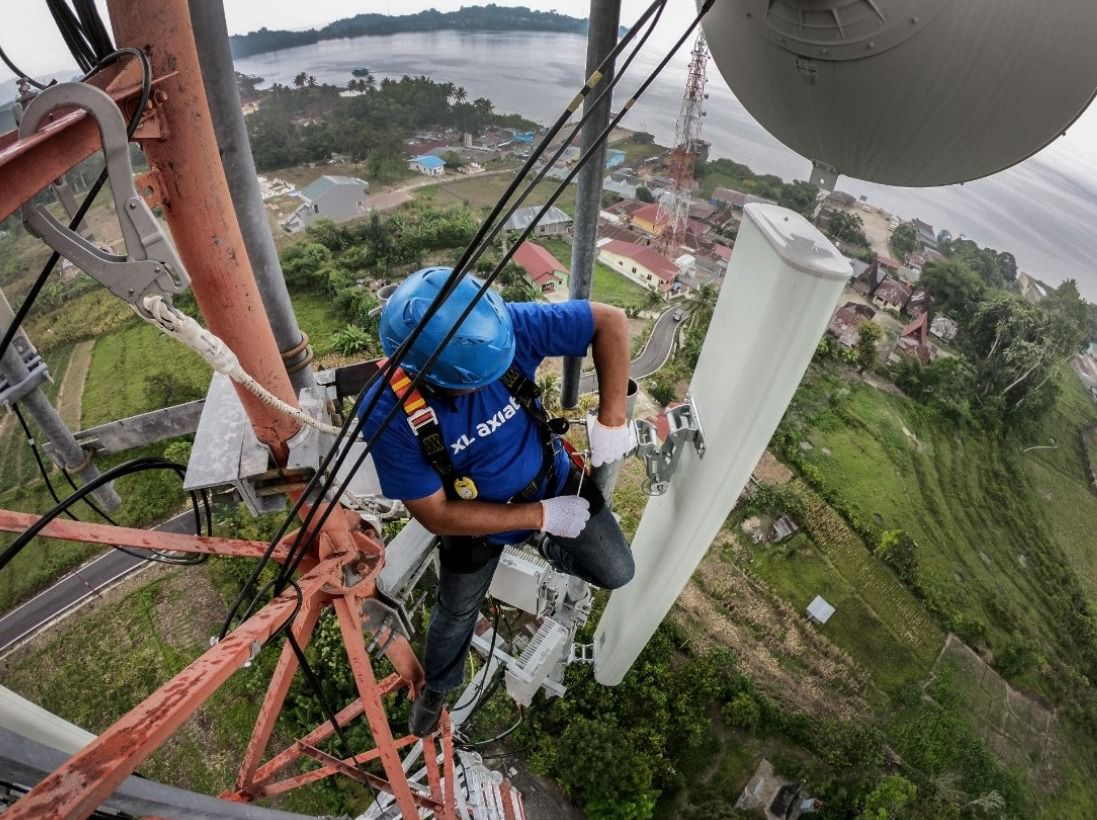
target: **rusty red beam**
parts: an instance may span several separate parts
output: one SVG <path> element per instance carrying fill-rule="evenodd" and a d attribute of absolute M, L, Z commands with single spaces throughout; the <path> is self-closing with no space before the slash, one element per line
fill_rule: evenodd
<path fill-rule="evenodd" d="M 296 745 L 292 745 L 273 757 L 256 771 L 248 788 L 255 789 L 274 779 L 280 771 L 298 758 L 300 754 Z M 315 746 L 329 738 L 334 732 L 331 721 L 324 721 L 300 741 Z M 360 697 L 336 714 L 336 721 L 343 726 L 362 715 L 364 709 Z M 379 684 L 382 697 L 390 693 L 403 684 L 402 679 L 394 672 Z M 408 745 L 402 741 L 397 741 L 398 745 Z"/>
<path fill-rule="evenodd" d="M 443 710 L 440 718 L 441 742 L 443 755 L 444 795 L 444 801 L 445 809 L 443 813 L 443 820 L 455 820 L 456 816 L 455 774 L 454 755 L 452 732 L 452 726 L 448 710 Z"/>
<path fill-rule="evenodd" d="M 399 809 L 405 818 L 417 817 L 415 803 L 410 785 L 395 746 L 380 692 L 364 642 L 362 625 L 358 600 L 351 596 L 340 596 L 333 601 L 354 679 L 360 696 L 375 745 L 381 752 L 380 758 Z"/>
<path fill-rule="evenodd" d="M 299 664 L 296 654 L 288 641 L 284 645 L 270 682 L 240 768 L 235 786 L 237 792 L 245 792 L 254 778 L 255 772 L 266 750 Z M 322 605 L 315 595 L 304 600 L 299 614 L 293 626 L 293 633 L 301 650 L 306 648 L 322 611 Z"/>
<path fill-rule="evenodd" d="M 269 546 L 266 542 L 164 532 L 56 518 L 44 527 L 39 536 L 63 540 L 116 545 L 129 548 L 206 554 L 219 556 L 260 558 Z M 38 515 L 0 509 L 0 532 L 22 533 L 41 519 Z M 276 548 L 272 558 L 281 563 L 287 557 L 288 547 L 284 542 Z"/>
<path fill-rule="evenodd" d="M 88 817 L 148 756 L 162 745 L 219 687 L 251 658 L 255 647 L 271 637 L 296 608 L 296 592 L 288 589 L 143 701 L 36 786 L 5 813 L 5 820 L 75 820 Z M 341 567 L 338 561 L 324 563 L 298 583 L 307 597 L 337 577 Z"/>
<path fill-rule="evenodd" d="M 55 180 L 101 149 L 101 139 L 95 123 L 87 113 L 81 110 L 55 116 L 35 134 L 19 140 L 17 129 L 0 135 L 0 176 L 4 179 L 0 189 L 0 221 L 11 215 L 23 204 Z M 131 81 L 121 84 L 113 83 L 104 89 L 126 110 L 132 111 L 141 92 L 141 83 Z M 168 80 L 169 74 L 153 80 L 154 87 Z M 127 69 L 117 79 L 130 78 L 134 72 Z"/>
<path fill-rule="evenodd" d="M 274 796 L 326 778 L 342 772 L 331 765 L 316 769 L 272 783 L 262 785 L 256 789 L 256 796 Z M 355 767 L 377 760 L 380 756 L 380 750 L 375 748 L 342 761 L 344 764 Z M 394 748 L 399 749 L 415 744 L 420 738 L 412 736 L 407 736 L 394 742 Z M 312 746 L 302 740 L 294 744 L 295 757 L 299 757 L 303 753 L 300 747 L 304 745 Z M 391 792 L 386 783 L 385 790 Z M 378 781 L 384 783 L 383 779 Z"/>
<path fill-rule="evenodd" d="M 391 785 L 378 776 L 364 772 L 351 765 L 320 750 L 300 743 L 302 754 L 325 765 L 350 778 L 378 789 L 392 793 Z M 412 790 L 412 800 L 421 807 L 439 813 L 444 812 L 444 807 L 441 803 L 422 793 L 417 790 Z M 418 817 L 418 811 L 411 815 L 404 813 L 402 817 Z"/>

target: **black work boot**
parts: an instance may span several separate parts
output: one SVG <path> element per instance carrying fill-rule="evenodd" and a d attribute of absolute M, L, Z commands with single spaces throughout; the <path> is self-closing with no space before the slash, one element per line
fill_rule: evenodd
<path fill-rule="evenodd" d="M 439 692 L 425 687 L 413 703 L 409 719 L 409 732 L 418 737 L 425 737 L 437 731 L 441 708 L 444 704 L 445 692 Z"/>

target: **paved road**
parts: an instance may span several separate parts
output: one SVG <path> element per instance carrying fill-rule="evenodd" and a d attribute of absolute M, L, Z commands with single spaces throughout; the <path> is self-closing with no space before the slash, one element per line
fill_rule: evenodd
<path fill-rule="evenodd" d="M 630 366 L 630 377 L 635 381 L 648 377 L 659 370 L 669 358 L 677 332 L 682 323 L 673 319 L 674 312 L 681 310 L 685 312 L 686 308 L 681 306 L 673 306 L 660 315 L 655 324 L 644 348 Z M 597 388 L 594 373 L 589 373 L 581 377 L 579 394 L 593 393 Z"/>
<path fill-rule="evenodd" d="M 111 550 L 77 570 L 79 574 L 72 573 L 22 605 L 0 617 L 0 653 L 44 626 L 74 606 L 84 601 L 102 589 L 146 564 L 143 560 L 117 550 Z M 155 527 L 159 531 L 182 533 L 194 532 L 193 512 L 187 511 Z"/>

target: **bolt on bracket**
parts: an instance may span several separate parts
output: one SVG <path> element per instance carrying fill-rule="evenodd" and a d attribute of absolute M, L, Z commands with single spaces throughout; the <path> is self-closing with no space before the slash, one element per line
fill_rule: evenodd
<path fill-rule="evenodd" d="M 654 496 L 664 495 L 669 488 L 671 478 L 676 471 L 682 452 L 687 444 L 692 444 L 700 458 L 705 454 L 704 434 L 694 398 L 690 393 L 684 405 L 665 411 L 668 433 L 666 439 L 660 444 L 655 425 L 644 420 L 636 420 L 637 447 L 636 454 L 644 461 L 647 477 L 642 486 L 645 493 Z"/>

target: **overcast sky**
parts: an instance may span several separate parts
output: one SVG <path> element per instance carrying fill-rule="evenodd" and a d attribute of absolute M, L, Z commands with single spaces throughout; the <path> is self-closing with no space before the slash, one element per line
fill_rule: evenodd
<path fill-rule="evenodd" d="M 223 0 L 230 33 L 244 33 L 264 26 L 274 29 L 297 29 L 321 26 L 336 19 L 363 12 L 405 14 L 429 8 L 452 10 L 486 0 L 305 0 Z M 33 74 L 60 72 L 62 77 L 75 72 L 75 67 L 66 50 L 43 0 L 24 0 L 20 4 L 8 3 L 3 25 L 0 29 L 0 46 L 21 69 Z M 1096 105 L 1055 146 L 1056 151 L 1070 155 L 1075 163 L 1081 163 L 1090 174 L 1097 175 L 1097 113 Z M 523 5 L 585 17 L 589 10 L 589 0 L 494 0 L 501 5 Z M 685 20 L 695 11 L 694 0 L 670 0 L 665 17 L 671 20 Z M 622 0 L 622 23 L 629 24 L 639 16 L 650 0 Z M 0 86 L 7 86 L 14 76 L 0 63 Z M 106 0 L 96 0 L 106 21 Z M 653 42 L 658 41 L 663 32 L 657 31 Z"/>
<path fill-rule="evenodd" d="M 272 29 L 296 29 L 318 27 L 337 19 L 364 12 L 405 14 L 431 8 L 446 11 L 477 4 L 480 0 L 434 0 L 430 2 L 403 0 L 396 2 L 348 0 L 264 0 L 224 0 L 229 33 L 245 33 L 265 26 Z M 0 34 L 0 46 L 22 70 L 32 74 L 70 70 L 72 63 L 43 0 L 25 0 L 6 10 Z M 523 0 L 519 2 L 495 0 L 500 5 L 520 5 L 585 17 L 589 10 L 589 0 Z M 622 0 L 622 21 L 627 24 L 637 17 L 650 0 Z M 0 84 L 13 79 L 12 74 L 0 63 Z M 690 0 L 675 0 L 672 5 L 681 7 L 684 14 L 689 14 Z M 104 19 L 108 19 L 105 0 L 96 0 Z"/>

